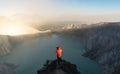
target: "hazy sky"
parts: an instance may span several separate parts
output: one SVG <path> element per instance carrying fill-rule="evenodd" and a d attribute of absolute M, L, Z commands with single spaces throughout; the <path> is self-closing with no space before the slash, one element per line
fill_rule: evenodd
<path fill-rule="evenodd" d="M 107 20 L 119 20 L 120 14 L 120 0 L 0 0 L 0 16 L 12 16 L 18 14 L 36 15 L 38 15 L 42 17 L 49 18 L 57 17 L 62 18 L 63 18 L 63 17 L 67 19 L 67 18 L 69 19 L 71 18 L 76 20 L 77 19 L 83 19 L 83 20 L 87 18 L 90 20 L 92 18 L 93 20 L 97 18 L 99 21 L 100 19 L 101 18 Z"/>

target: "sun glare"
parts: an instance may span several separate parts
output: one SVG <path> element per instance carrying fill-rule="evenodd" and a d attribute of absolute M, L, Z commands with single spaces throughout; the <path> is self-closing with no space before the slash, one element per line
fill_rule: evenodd
<path fill-rule="evenodd" d="M 10 24 L 6 24 L 2 25 L 2 26 L 0 30 L 0 34 L 3 35 L 9 35 L 13 36 L 20 35 L 29 34 L 38 33 L 39 31 L 30 27 L 22 25 L 18 25 L 14 24 L 16 25 Z"/>

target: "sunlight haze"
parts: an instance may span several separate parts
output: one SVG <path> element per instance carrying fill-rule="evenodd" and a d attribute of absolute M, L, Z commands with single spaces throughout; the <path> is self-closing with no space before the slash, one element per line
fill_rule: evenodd
<path fill-rule="evenodd" d="M 86 23 L 87 21 L 87 17 L 91 18 L 92 19 L 91 21 L 95 20 L 94 19 L 94 17 L 96 17 L 95 19 L 101 20 L 100 21 L 105 19 L 106 21 L 106 16 L 111 18 L 114 17 L 113 21 L 117 21 L 115 20 L 119 18 L 117 17 L 120 17 L 120 8 L 119 10 L 120 4 L 119 6 L 120 1 L 118 0 L 0 0 L 0 6 L 1 4 L 0 9 L 0 15 L 3 16 L 11 17 L 15 15 L 35 15 L 35 17 L 38 16 L 41 18 L 50 19 L 57 18 L 58 20 L 62 18 L 63 16 L 66 17 L 61 19 L 69 19 L 73 20 L 75 19 L 79 20 L 86 19 Z M 109 20 L 108 18 L 107 20 Z M 110 20 L 111 22 L 111 19 Z"/>

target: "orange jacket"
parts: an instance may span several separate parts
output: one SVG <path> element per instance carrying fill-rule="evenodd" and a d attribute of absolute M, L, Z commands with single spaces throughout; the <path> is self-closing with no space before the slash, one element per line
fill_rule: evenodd
<path fill-rule="evenodd" d="M 57 57 L 62 57 L 62 49 L 60 48 L 56 50 L 56 53 Z"/>

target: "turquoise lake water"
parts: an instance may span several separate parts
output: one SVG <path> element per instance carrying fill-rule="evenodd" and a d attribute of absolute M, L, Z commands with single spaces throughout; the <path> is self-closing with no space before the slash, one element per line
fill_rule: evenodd
<path fill-rule="evenodd" d="M 63 51 L 63 59 L 64 59 L 72 63 L 77 65 L 78 69 L 83 74 L 102 74 L 101 68 L 100 67 L 95 61 L 89 60 L 89 59 L 82 56 L 81 56 L 85 51 L 84 47 L 81 45 L 80 41 L 74 38 L 58 36 L 56 35 L 53 35 L 49 36 L 45 36 L 34 38 L 30 40 L 27 40 L 22 43 L 18 45 L 14 46 L 14 48 L 11 53 L 3 57 L 2 58 L 0 61 L 16 64 L 14 65 L 17 65 L 16 72 L 16 74 L 37 74 L 37 70 L 41 68 L 46 61 L 47 59 L 52 60 L 56 59 L 56 53 L 55 55 L 56 46 L 60 45 L 62 47 Z"/>

